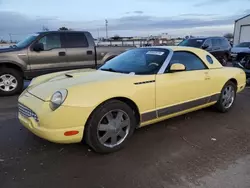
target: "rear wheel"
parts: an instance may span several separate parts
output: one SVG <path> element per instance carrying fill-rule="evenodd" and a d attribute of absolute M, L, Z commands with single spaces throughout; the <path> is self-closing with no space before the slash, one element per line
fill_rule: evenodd
<path fill-rule="evenodd" d="M 85 140 L 89 146 L 93 148 L 96 152 L 103 153 L 107 153 L 114 152 L 124 147 L 124 146 L 133 133 L 136 125 L 136 119 L 131 108 L 126 104 L 120 101 L 116 100 L 110 100 L 99 107 L 94 111 L 87 123 L 85 127 Z"/>
<path fill-rule="evenodd" d="M 22 91 L 23 87 L 23 79 L 20 72 L 17 70 L 9 68 L 5 68 L 5 67 L 0 69 L 0 95 L 3 96 L 8 96 L 16 94 Z"/>
<path fill-rule="evenodd" d="M 229 111 L 233 106 L 236 98 L 236 93 L 237 87 L 233 82 L 229 81 L 228 81 L 223 88 L 221 92 L 221 94 L 219 99 L 215 106 L 216 106 L 217 110 L 224 113 Z"/>

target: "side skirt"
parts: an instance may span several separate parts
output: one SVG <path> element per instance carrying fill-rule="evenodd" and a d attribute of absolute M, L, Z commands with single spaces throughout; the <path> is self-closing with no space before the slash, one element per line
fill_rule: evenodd
<path fill-rule="evenodd" d="M 141 125 L 143 122 L 143 124 L 149 121 L 151 121 L 160 118 L 164 118 L 164 117 L 172 115 L 176 113 L 180 113 L 187 110 L 195 108 L 200 106 L 207 105 L 211 103 L 216 102 L 219 100 L 220 93 L 207 97 L 180 104 L 164 108 L 149 112 L 141 114 Z"/>

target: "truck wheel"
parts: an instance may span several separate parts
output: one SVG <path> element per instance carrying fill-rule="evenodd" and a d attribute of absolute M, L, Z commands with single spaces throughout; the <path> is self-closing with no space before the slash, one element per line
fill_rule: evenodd
<path fill-rule="evenodd" d="M 84 135 L 86 143 L 91 147 L 98 153 L 109 153 L 117 151 L 124 147 L 124 146 L 132 135 L 134 131 L 136 124 L 136 119 L 131 108 L 126 104 L 118 100 L 110 100 L 97 108 L 92 114 L 85 127 L 85 131 Z"/>
<path fill-rule="evenodd" d="M 5 68 L 5 67 L 0 69 L 0 96 L 10 96 L 16 94 L 17 94 L 22 91 L 23 87 L 23 79 L 20 72 L 17 70 L 9 68 Z"/>

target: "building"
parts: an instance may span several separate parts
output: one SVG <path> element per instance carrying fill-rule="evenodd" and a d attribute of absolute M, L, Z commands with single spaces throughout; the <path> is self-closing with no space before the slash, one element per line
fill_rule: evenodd
<path fill-rule="evenodd" d="M 250 42 L 250 14 L 248 15 L 243 17 L 238 19 L 238 20 L 235 21 L 234 30 L 234 37 L 233 44 L 236 45 L 242 42 Z"/>

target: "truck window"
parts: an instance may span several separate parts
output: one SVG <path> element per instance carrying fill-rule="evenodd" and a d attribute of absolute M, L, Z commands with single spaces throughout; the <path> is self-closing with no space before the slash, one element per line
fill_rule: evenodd
<path fill-rule="evenodd" d="M 66 42 L 65 47 L 68 48 L 86 47 L 88 47 L 88 44 L 87 39 L 84 33 L 67 33 L 66 36 Z"/>
<path fill-rule="evenodd" d="M 39 43 L 43 43 L 44 47 L 45 52 L 46 50 L 50 50 L 56 48 L 61 48 L 61 45 L 60 34 L 56 33 L 53 33 L 49 34 L 43 37 L 39 40 Z"/>

